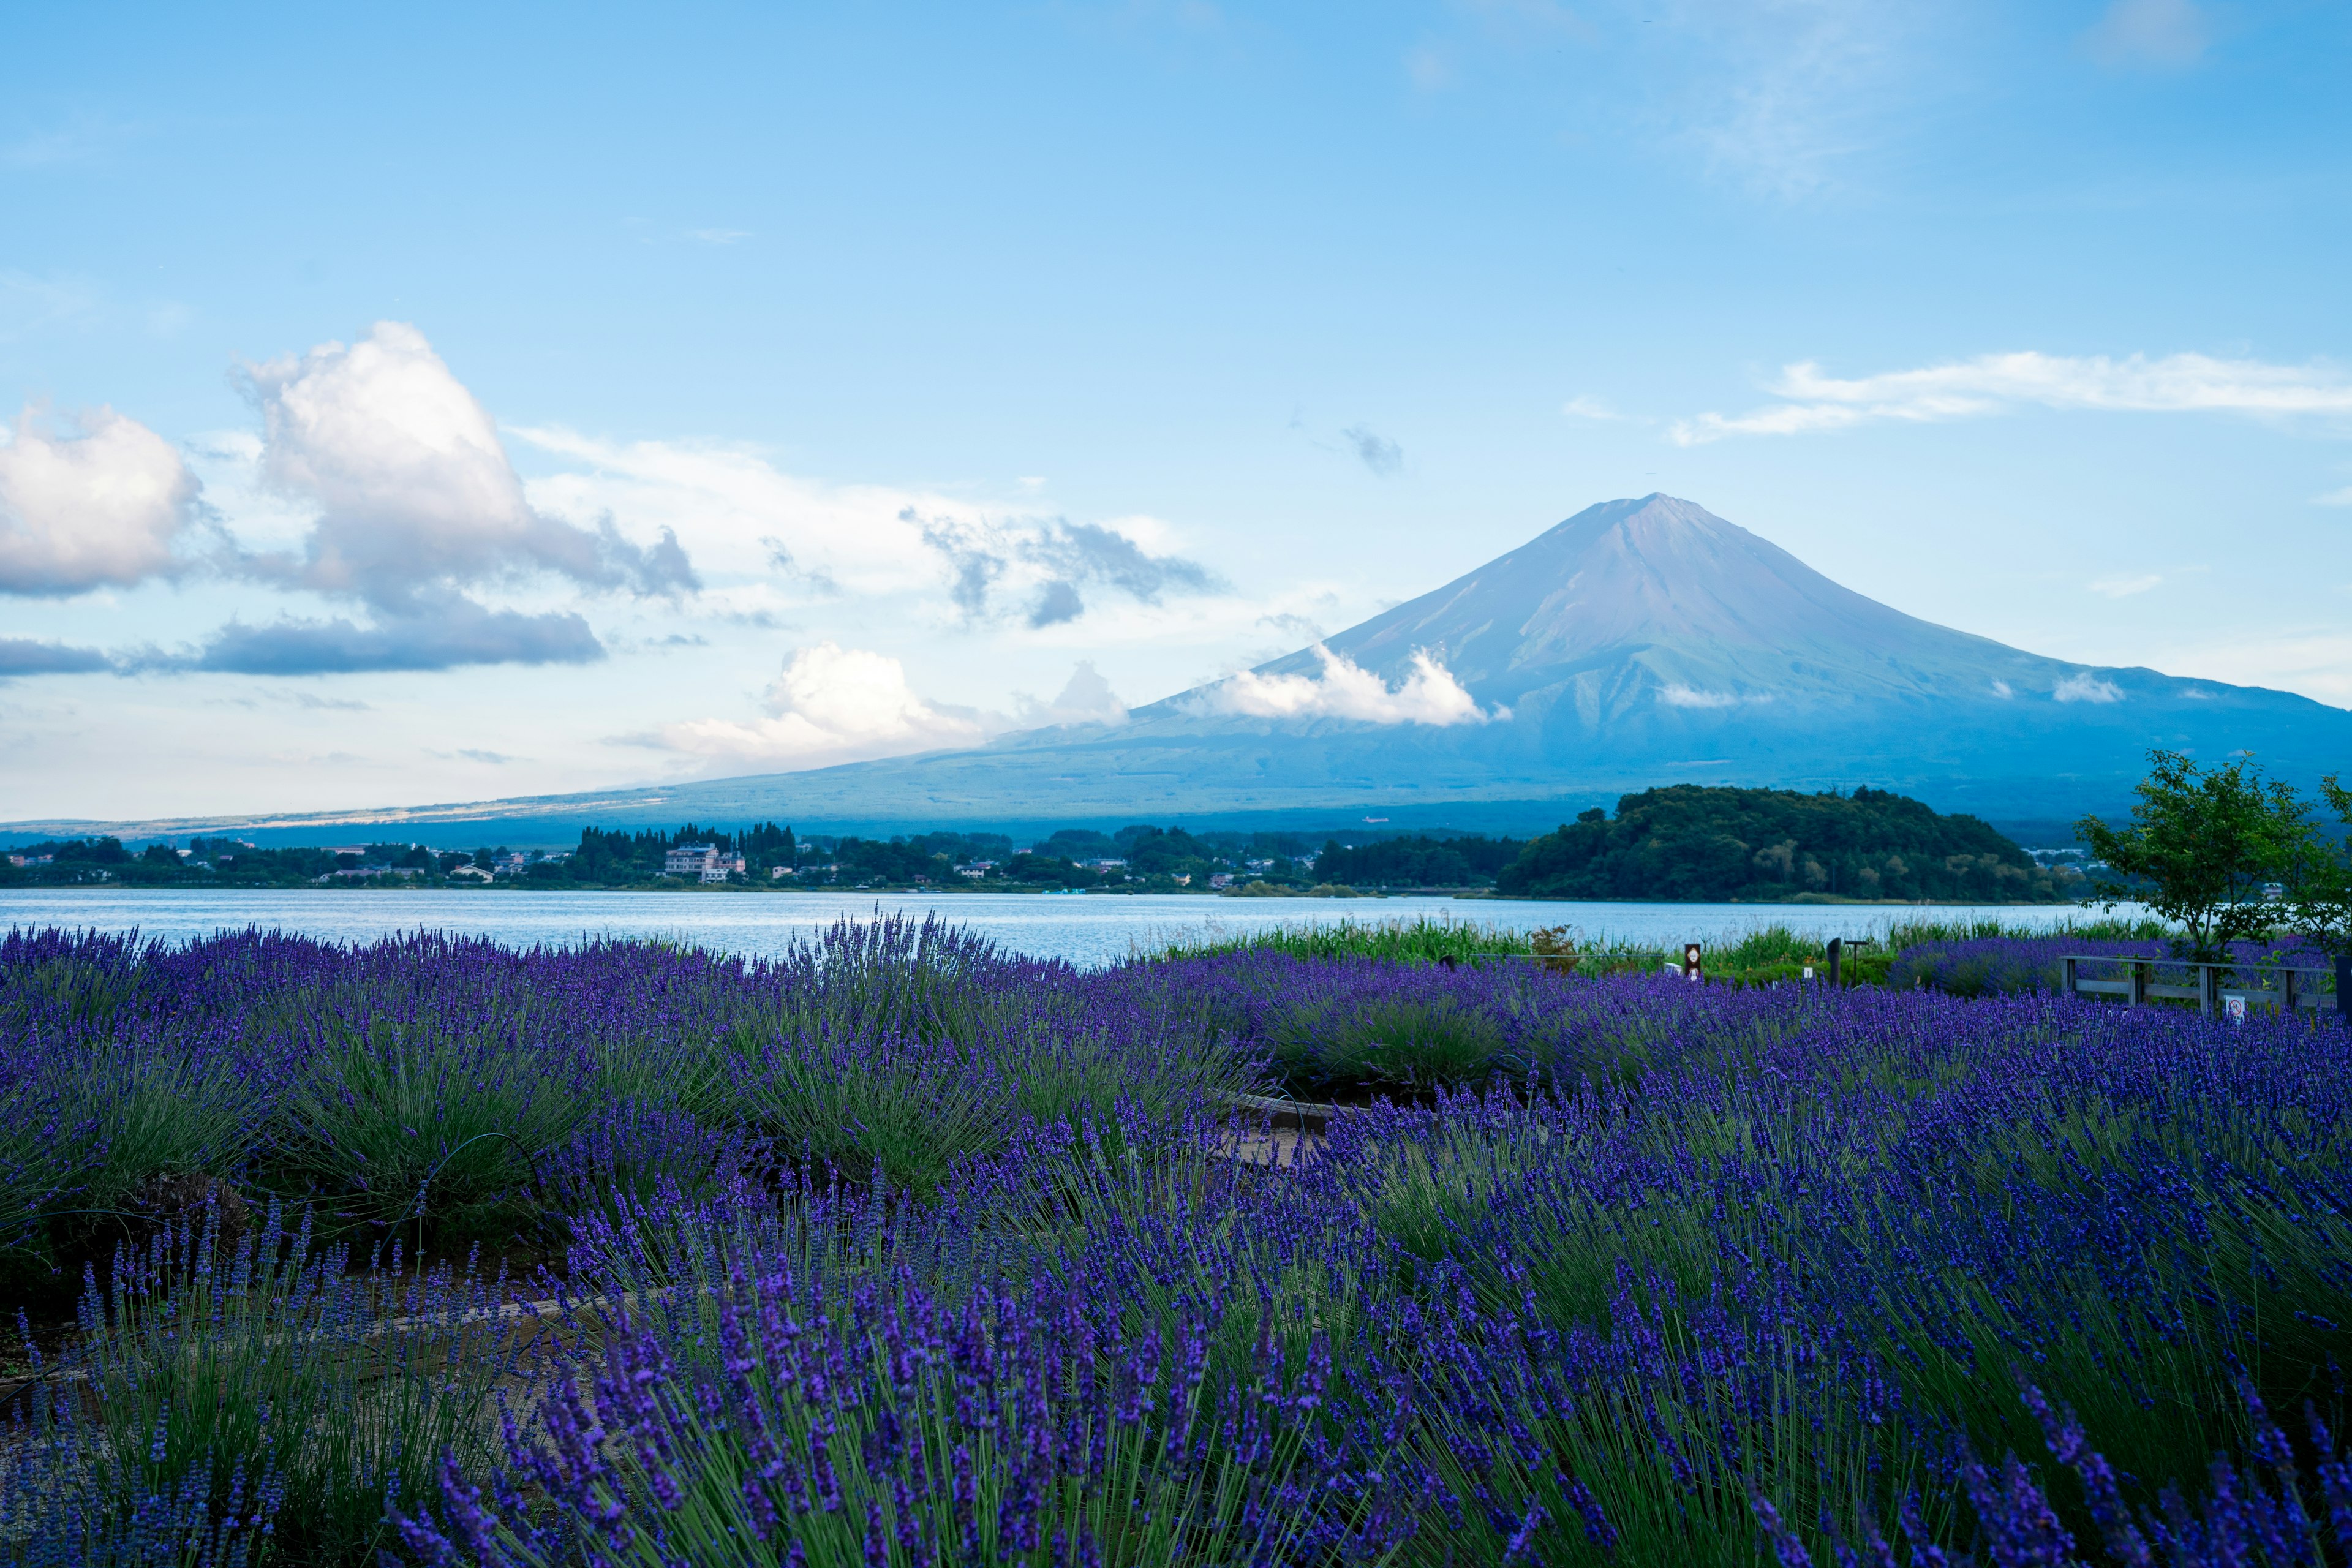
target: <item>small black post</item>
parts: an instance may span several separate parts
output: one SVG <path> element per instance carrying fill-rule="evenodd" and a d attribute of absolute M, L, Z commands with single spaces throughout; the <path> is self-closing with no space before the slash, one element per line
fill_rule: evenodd
<path fill-rule="evenodd" d="M 2352 1022 L 2352 953 L 2336 956 L 2334 963 L 2336 1005 L 2340 1017 Z"/>
<path fill-rule="evenodd" d="M 1449 954 L 1441 955 L 1438 962 L 1444 969 L 1450 973 L 1455 971 L 1457 964 L 1456 955 Z"/>
<path fill-rule="evenodd" d="M 1832 937 L 1827 945 L 1828 974 L 1828 984 L 1833 991 L 1841 984 L 1841 973 L 1843 939 Z"/>

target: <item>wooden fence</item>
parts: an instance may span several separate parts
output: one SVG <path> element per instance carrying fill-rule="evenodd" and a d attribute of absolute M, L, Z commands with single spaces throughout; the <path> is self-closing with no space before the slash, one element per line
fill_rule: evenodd
<path fill-rule="evenodd" d="M 2332 997 L 2316 984 L 2330 972 L 2315 966 L 2263 966 L 2194 963 L 2149 958 L 2122 958 L 2101 955 L 2066 955 L 2063 959 L 2065 991 L 2074 994 L 2119 996 L 2126 1005 L 2141 1005 L 2154 1000 L 2194 1001 L 2206 1015 L 2237 1014 L 2265 1006 L 2291 1014 L 2297 1009 L 2352 1011 L 2352 959 L 2338 959 L 2334 969 L 2335 989 Z M 2086 963 L 2126 972 L 2118 978 L 2084 978 L 2081 971 Z M 2191 984 L 2158 983 L 2158 970 L 2189 973 Z M 2233 984 L 2231 976 L 2252 974 L 2253 984 Z"/>

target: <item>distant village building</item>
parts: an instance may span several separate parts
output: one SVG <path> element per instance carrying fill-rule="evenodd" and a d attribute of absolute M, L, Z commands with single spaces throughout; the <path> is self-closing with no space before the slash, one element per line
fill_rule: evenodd
<path fill-rule="evenodd" d="M 1223 889 L 1231 886 L 1236 879 L 1232 873 L 1215 873 L 1209 878 L 1208 885 L 1213 889 Z"/>
<path fill-rule="evenodd" d="M 665 858 L 664 875 L 693 878 L 705 884 L 724 884 L 731 874 L 744 873 L 748 866 L 742 854 L 722 852 L 714 844 L 677 846 L 667 851 Z"/>

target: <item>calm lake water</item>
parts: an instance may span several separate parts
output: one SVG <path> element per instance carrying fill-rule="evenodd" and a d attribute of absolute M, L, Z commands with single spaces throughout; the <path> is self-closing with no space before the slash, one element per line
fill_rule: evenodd
<path fill-rule="evenodd" d="M 1875 935 L 1900 915 L 1954 920 L 1986 914 L 2013 924 L 2045 927 L 2082 914 L 2074 907 L 1895 907 L 1572 902 L 1428 898 L 1248 900 L 1193 896 L 527 891 L 490 889 L 436 890 L 346 889 L 228 891 L 78 889 L 0 890 L 0 928 L 55 926 L 140 933 L 177 942 L 227 929 L 273 928 L 332 942 L 361 942 L 421 929 L 481 934 L 510 945 L 576 943 L 584 937 L 664 937 L 747 956 L 775 954 L 843 917 L 931 913 L 983 932 L 1009 949 L 1092 966 L 1117 963 L 1172 938 L 1333 922 L 1428 918 L 1485 923 L 1517 931 L 1568 924 L 1590 941 L 1610 938 L 1667 950 L 1691 939 L 1709 943 L 1776 921 L 1827 937 Z"/>

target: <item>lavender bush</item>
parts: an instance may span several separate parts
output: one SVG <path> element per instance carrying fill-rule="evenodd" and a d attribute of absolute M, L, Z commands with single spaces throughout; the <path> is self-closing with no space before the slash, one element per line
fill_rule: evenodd
<path fill-rule="evenodd" d="M 1936 989 L 1761 989 L 1239 952 L 1079 973 L 904 923 L 840 931 L 772 965 L 620 944 L 520 953 L 432 937 L 341 950 L 247 933 L 178 950 L 44 936 L 0 946 L 9 1102 L 75 1126 L 142 1126 L 134 1089 L 203 1082 L 234 1115 L 179 1142 L 1 1133 L 36 1249 L 107 1167 L 196 1166 L 249 1195 L 316 1191 L 322 1232 L 270 1222 L 277 1261 L 235 1299 L 182 1264 L 100 1271 L 67 1353 L 124 1392 L 19 1428 L 0 1496 L 0 1562 L 170 1551 L 308 1562 L 1039 1563 L 2347 1563 L 2343 1365 L 2352 1354 L 2352 1037 L 2333 1015 L 2235 1021 L 2023 992 L 1969 999 Z M 530 1335 L 429 1354 L 382 1380 L 389 1324 L 498 1321 L 411 1304 L 398 1276 L 342 1274 L 351 1242 L 415 1235 L 437 1246 L 473 1230 L 561 1250 Z M 1279 1165 L 1267 1131 L 1219 1097 L 1244 1085 L 1371 1101 Z M 373 1448 L 326 1442 L 332 1392 L 354 1412 L 415 1411 Z M 208 1407 L 194 1391 L 235 1383 L 262 1392 Z M 163 1421 L 166 1462 L 131 1464 Z"/>

